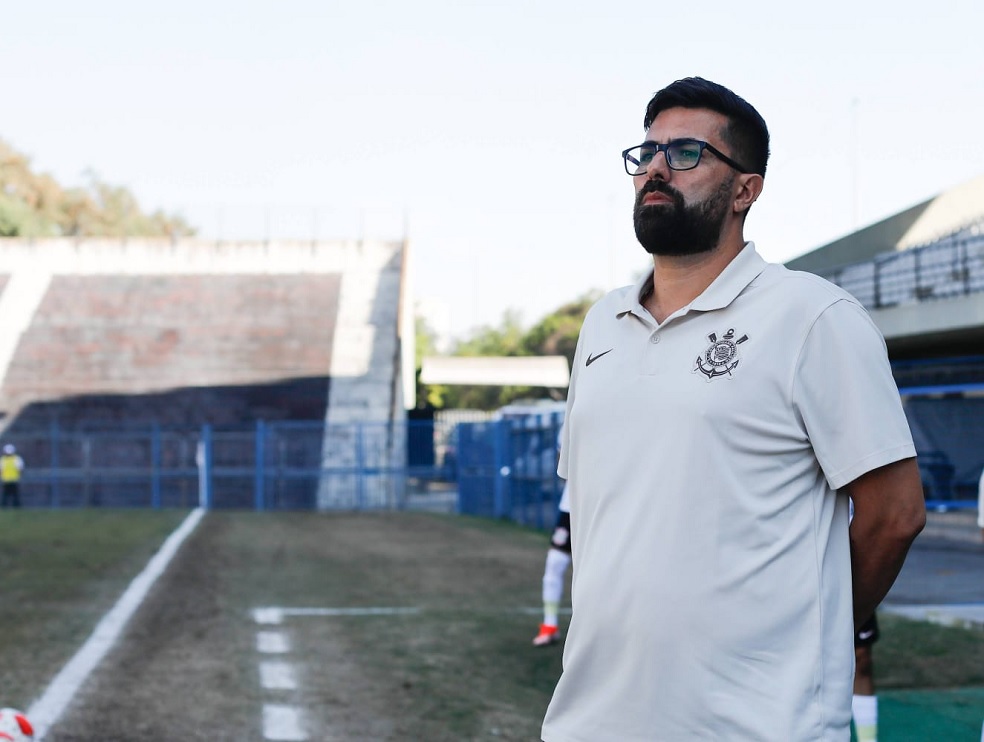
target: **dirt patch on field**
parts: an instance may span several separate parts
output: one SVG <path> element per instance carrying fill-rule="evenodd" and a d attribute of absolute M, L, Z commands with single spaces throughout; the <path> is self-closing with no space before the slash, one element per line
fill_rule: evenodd
<path fill-rule="evenodd" d="M 263 740 L 263 706 L 278 705 L 294 709 L 309 740 L 387 740 L 538 739 L 540 721 L 560 668 L 560 650 L 534 651 L 528 645 L 536 624 L 546 536 L 506 524 L 437 515 L 398 513 L 320 515 L 298 514 L 210 513 L 184 546 L 114 648 L 49 735 L 48 740 Z M 266 605 L 290 609 L 414 609 L 392 615 L 310 615 L 287 612 L 280 624 L 262 626 L 255 621 L 253 610 Z M 262 687 L 260 663 L 275 662 L 288 667 L 294 688 Z M 257 650 L 259 631 L 278 633 L 290 644 L 287 652 L 271 656 Z"/>

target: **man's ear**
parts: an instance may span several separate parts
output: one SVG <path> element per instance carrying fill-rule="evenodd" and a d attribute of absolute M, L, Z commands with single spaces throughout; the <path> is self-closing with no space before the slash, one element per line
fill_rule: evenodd
<path fill-rule="evenodd" d="M 734 208 L 736 213 L 745 213 L 757 199 L 761 193 L 764 187 L 764 180 L 763 176 L 756 174 L 746 174 L 739 174 L 737 181 L 738 189 L 734 201 Z"/>

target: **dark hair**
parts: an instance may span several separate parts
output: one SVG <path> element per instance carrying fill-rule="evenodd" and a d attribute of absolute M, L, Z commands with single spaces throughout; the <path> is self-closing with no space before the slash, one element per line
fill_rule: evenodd
<path fill-rule="evenodd" d="M 712 110 L 726 117 L 728 124 L 723 135 L 732 150 L 731 157 L 764 177 L 769 155 L 769 134 L 765 121 L 755 108 L 742 98 L 726 87 L 699 77 L 689 77 L 674 82 L 656 93 L 648 104 L 643 125 L 647 130 L 660 112 L 675 107 Z"/>

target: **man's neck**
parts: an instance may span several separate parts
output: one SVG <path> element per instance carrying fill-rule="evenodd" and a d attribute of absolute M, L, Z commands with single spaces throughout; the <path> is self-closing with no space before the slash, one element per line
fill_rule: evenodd
<path fill-rule="evenodd" d="M 740 238 L 719 245 L 712 250 L 697 254 L 681 256 L 653 256 L 653 290 L 644 301 L 644 306 L 660 325 L 668 317 L 697 298 L 711 284 L 739 253 L 744 246 L 744 240 Z"/>

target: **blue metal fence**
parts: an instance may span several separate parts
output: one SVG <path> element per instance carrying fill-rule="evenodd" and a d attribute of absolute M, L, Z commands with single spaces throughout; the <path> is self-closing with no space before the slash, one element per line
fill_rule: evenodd
<path fill-rule="evenodd" d="M 155 426 L 63 430 L 55 421 L 45 430 L 7 432 L 2 443 L 13 443 L 26 463 L 21 482 L 21 500 L 25 507 L 195 507 L 270 510 L 329 508 L 345 509 L 422 507 L 454 510 L 455 502 L 454 483 L 447 480 L 447 471 L 433 463 L 434 423 L 414 420 L 403 424 L 373 422 L 328 426 L 318 422 L 259 422 L 248 428 L 165 429 Z M 413 464 L 430 460 L 431 466 Z"/>
<path fill-rule="evenodd" d="M 457 438 L 459 442 L 459 512 L 488 517 L 510 519 L 522 524 L 542 528 L 553 526 L 564 482 L 556 475 L 555 442 L 563 420 L 560 414 L 548 416 L 536 415 L 477 423 L 462 423 L 457 426 Z M 976 477 L 972 491 L 955 479 L 955 469 L 949 457 L 940 450 L 919 450 L 918 462 L 923 481 L 927 507 L 938 511 L 976 507 Z"/>
<path fill-rule="evenodd" d="M 556 475 L 557 461 L 557 440 L 563 421 L 562 413 L 554 412 L 503 418 L 487 422 L 461 423 L 457 427 L 459 457 L 458 462 L 459 513 L 506 519 L 543 529 L 553 527 L 563 486 L 562 480 Z"/>
<path fill-rule="evenodd" d="M 258 422 L 251 428 L 175 430 L 157 426 L 68 431 L 53 423 L 48 429 L 3 436 L 3 443 L 14 443 L 26 463 L 20 495 L 26 507 L 195 507 L 263 510 L 366 509 L 426 509 L 510 520 L 543 530 L 553 526 L 564 482 L 556 476 L 557 439 L 563 420 L 560 412 L 505 417 L 481 422 L 460 422 L 446 432 L 431 421 L 409 421 L 405 424 L 367 423 L 328 427 L 318 422 Z M 919 454 L 929 508 L 964 508 L 975 503 L 958 485 L 950 459 L 938 451 Z"/>

